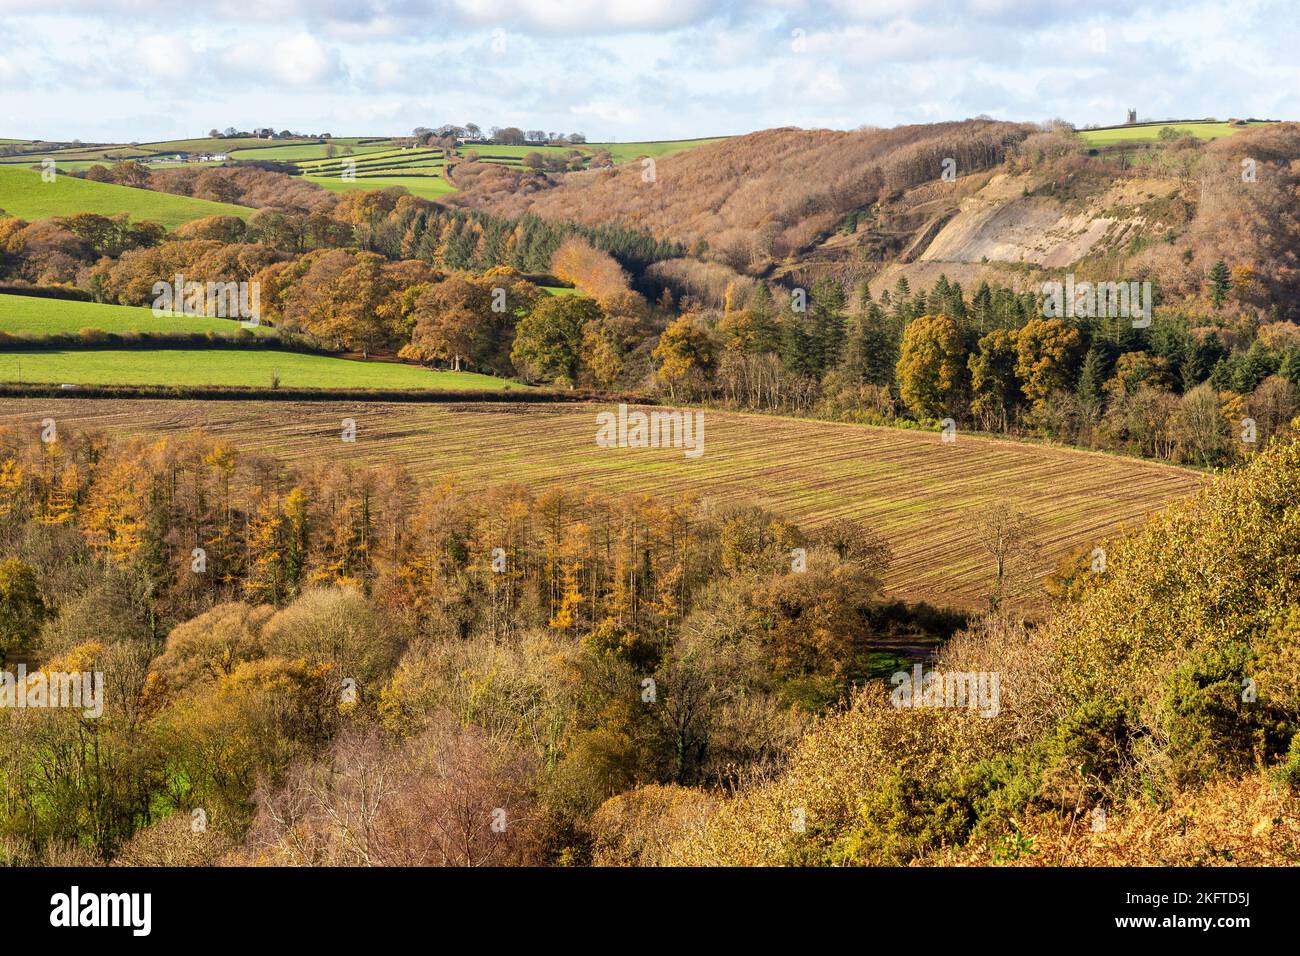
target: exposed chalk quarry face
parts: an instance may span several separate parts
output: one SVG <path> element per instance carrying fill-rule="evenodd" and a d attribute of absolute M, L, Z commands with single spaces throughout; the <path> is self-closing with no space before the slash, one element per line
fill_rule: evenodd
<path fill-rule="evenodd" d="M 1093 195 L 1062 200 L 1044 192 L 1047 182 L 1037 176 L 1001 174 L 993 177 L 982 190 L 962 201 L 960 210 L 946 223 L 917 259 L 923 262 L 1026 262 L 1049 268 L 1062 268 L 1101 251 L 1117 249 L 1134 229 L 1155 224 L 1140 211 L 1143 204 L 1169 196 L 1179 187 L 1173 180 L 1138 180 L 1112 183 L 1095 191 Z"/>

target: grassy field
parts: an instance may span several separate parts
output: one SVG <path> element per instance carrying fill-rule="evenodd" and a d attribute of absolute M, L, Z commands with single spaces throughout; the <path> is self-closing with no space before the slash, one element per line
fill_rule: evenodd
<path fill-rule="evenodd" d="M 28 296 L 0 294 L 0 332 L 38 336 L 57 334 L 75 334 L 84 329 L 97 329 L 107 332 L 215 332 L 221 334 L 231 334 L 240 328 L 239 323 L 231 319 L 179 315 L 155 317 L 150 308 L 102 304 Z M 267 327 L 258 327 L 251 330 L 256 334 L 269 334 Z"/>
<path fill-rule="evenodd" d="M 202 137 L 198 138 L 137 144 L 140 148 L 155 154 L 182 152 L 199 152 L 229 154 L 234 150 L 261 147 L 272 148 L 274 144 L 281 143 L 287 145 L 316 143 L 316 139 L 288 140 L 269 140 L 252 137 Z"/>
<path fill-rule="evenodd" d="M 1061 556 L 1092 545 L 1121 525 L 1134 525 L 1152 510 L 1197 488 L 1203 479 L 1199 473 L 1118 457 L 969 436 L 944 445 L 937 434 L 734 413 L 707 412 L 703 456 L 687 460 L 680 449 L 602 449 L 595 446 L 597 405 L 543 405 L 116 401 L 71 399 L 6 401 L 0 411 L 0 423 L 35 423 L 48 416 L 71 425 L 132 433 L 182 433 L 199 426 L 240 446 L 302 463 L 338 453 L 337 422 L 348 416 L 358 421 L 358 442 L 346 450 L 347 461 L 402 464 L 418 478 L 453 477 L 472 487 L 518 481 L 531 487 L 597 488 L 606 493 L 647 493 L 666 497 L 697 496 L 704 506 L 733 502 L 757 502 L 810 528 L 839 516 L 866 521 L 887 538 L 896 556 L 887 584 L 894 594 L 955 606 L 978 607 L 991 579 L 989 559 L 971 533 L 972 516 L 992 503 L 1006 501 L 1030 515 L 1039 526 L 1040 570 L 1046 573 Z"/>
<path fill-rule="evenodd" d="M 428 370 L 409 365 L 377 361 L 366 362 L 336 357 L 270 350 L 175 349 L 95 350 L 0 351 L 0 382 L 145 385 L 270 387 L 276 374 L 283 388 L 344 388 L 470 390 L 526 389 L 521 385 L 486 375 Z"/>
<path fill-rule="evenodd" d="M 442 165 L 442 150 L 430 148 L 405 149 L 393 148 L 359 155 L 354 158 L 357 180 L 344 183 L 339 177 L 342 160 L 350 157 L 337 156 L 331 159 L 305 158 L 295 161 L 304 172 L 306 179 L 334 191 L 357 189 L 378 189 L 396 185 L 405 187 L 414 195 L 433 200 L 456 189 L 439 170 Z M 477 154 L 480 161 L 518 167 L 529 153 L 563 157 L 576 150 L 589 159 L 601 150 L 609 150 L 615 162 L 631 161 L 643 156 L 662 156 L 716 141 L 712 138 L 652 143 L 586 144 L 577 146 L 561 145 L 531 145 L 515 146 L 484 144 L 467 144 L 458 149 L 461 160 L 470 152 Z"/>
<path fill-rule="evenodd" d="M 458 149 L 461 155 L 471 151 L 477 152 L 485 160 L 492 158 L 519 159 L 534 152 L 544 156 L 567 156 L 571 151 L 594 152 L 592 148 L 584 146 L 559 145 L 507 145 L 485 144 L 466 144 Z"/>
<path fill-rule="evenodd" d="M 356 190 L 376 190 L 396 186 L 404 187 L 413 195 L 427 199 L 434 199 L 455 191 L 455 187 L 441 175 L 409 176 L 363 176 L 359 174 L 354 181 L 345 181 L 335 176 L 304 176 L 306 180 L 336 192 L 342 192 Z"/>
<path fill-rule="evenodd" d="M 327 145 L 313 138 L 282 140 L 267 140 L 250 137 L 226 138 L 197 138 L 137 144 L 104 144 L 89 146 L 73 144 L 44 144 L 42 149 L 18 156 L 0 157 L 0 163 L 30 165 L 48 157 L 57 160 L 60 169 L 83 169 L 95 164 L 106 164 L 130 158 L 169 156 L 180 152 L 223 154 L 239 159 L 293 160 L 311 158 L 324 158 Z M 351 147 L 356 155 L 392 148 L 386 139 L 371 137 L 353 137 L 329 140 L 338 149 Z M 0 140 L 0 144 L 23 142 Z"/>
<path fill-rule="evenodd" d="M 347 158 L 342 156 L 342 149 L 351 148 L 356 157 L 378 152 L 386 152 L 389 148 L 383 145 L 357 146 L 333 142 L 327 143 L 279 146 L 266 146 L 259 148 L 242 148 L 231 151 L 228 155 L 237 160 L 270 160 L 295 162 L 305 160 L 327 159 L 326 152 L 330 144 L 334 146 L 336 158 Z"/>
<path fill-rule="evenodd" d="M 48 157 L 56 160 L 58 173 L 82 172 L 94 166 L 112 165 L 103 160 L 71 160 L 59 158 L 58 154 Z M 38 156 L 18 163 L 12 162 L 12 157 L 0 161 L 1 165 L 13 168 L 30 168 L 35 167 L 37 172 L 41 169 L 42 157 Z M 153 163 L 150 168 L 157 168 L 167 166 L 182 165 L 178 163 Z"/>
<path fill-rule="evenodd" d="M 306 179 L 331 190 L 380 189 L 399 184 L 421 198 L 434 199 L 456 190 L 440 171 L 443 151 L 435 148 L 402 149 L 383 137 L 338 137 L 324 143 L 314 139 L 272 141 L 248 138 L 197 138 L 137 144 L 63 145 L 51 144 L 47 150 L 0 158 L 0 170 L 29 172 L 45 158 L 53 158 L 61 171 L 70 172 L 132 158 L 167 156 L 180 152 L 225 154 L 236 160 L 270 160 L 294 163 L 302 170 Z M 466 145 L 458 150 L 460 158 L 472 150 L 485 162 L 517 166 L 528 153 L 563 156 L 575 149 L 588 158 L 607 149 L 616 163 L 633 161 L 643 156 L 659 157 L 716 141 L 718 137 L 677 141 L 538 146 Z M 218 214 L 210 209 L 196 214 L 167 203 L 167 208 L 147 214 L 131 213 L 137 218 L 150 218 L 172 227 L 201 216 Z M 0 183 L 0 209 L 29 218 L 68 212 L 66 205 L 60 204 L 55 210 L 29 213 L 17 210 L 48 208 L 25 206 L 15 197 L 5 206 L 6 191 Z M 344 160 L 353 160 L 358 180 L 344 183 L 338 176 Z M 332 143 L 337 155 L 326 157 L 326 147 Z M 102 212 L 102 208 L 86 208 L 78 211 Z M 175 196 L 182 203 L 200 202 Z M 354 151 L 347 156 L 341 152 L 346 146 Z M 248 210 L 229 213 L 246 217 Z M 175 163 L 154 163 L 158 169 Z M 16 140 L 0 140 L 0 144 L 23 142 Z"/>
<path fill-rule="evenodd" d="M 656 158 L 719 141 L 726 137 L 714 137 L 697 139 L 653 142 L 618 143 L 597 143 L 587 144 L 585 149 L 593 151 L 600 150 L 608 150 L 615 163 L 621 163 L 647 156 Z"/>
<path fill-rule="evenodd" d="M 1225 123 L 1158 123 L 1136 126 L 1094 130 L 1080 130 L 1079 135 L 1088 146 L 1093 147 L 1111 146 L 1126 143 L 1137 143 L 1158 141 L 1161 129 L 1170 126 L 1203 140 L 1209 140 L 1221 138 L 1231 135 L 1242 128 Z M 1253 123 L 1249 125 L 1268 125 L 1259 123 Z"/>
<path fill-rule="evenodd" d="M 331 158 L 321 158 L 298 161 L 297 164 L 305 170 L 311 170 L 323 167 L 337 166 L 342 161 L 350 158 L 356 160 L 359 165 L 365 163 L 377 163 L 384 160 L 396 160 L 419 156 L 442 157 L 442 149 L 430 147 L 419 147 L 409 148 L 386 146 L 380 146 L 372 149 L 364 147 L 354 148 L 368 151 L 362 152 L 355 152 L 350 156 L 340 153 Z"/>
<path fill-rule="evenodd" d="M 51 183 L 44 182 L 38 172 L 23 168 L 0 167 L 0 207 L 6 214 L 30 220 L 86 212 L 110 216 L 126 212 L 134 219 L 159 222 L 170 229 L 200 218 L 216 215 L 251 216 L 254 210 L 241 206 L 213 202 L 165 193 L 61 176 Z"/>
<path fill-rule="evenodd" d="M 106 165 L 116 161 L 152 155 L 149 150 L 125 146 L 112 146 L 110 147 L 55 147 L 25 152 L 19 155 L 0 157 L 0 162 L 7 164 L 38 164 L 45 158 L 55 159 L 61 168 L 71 168 L 73 163 L 83 163 Z"/>
<path fill-rule="evenodd" d="M 442 150 L 426 149 L 386 151 L 367 155 L 339 156 L 328 159 L 297 162 L 297 166 L 309 177 L 341 179 L 343 173 L 349 169 L 358 179 L 364 176 L 372 177 L 423 176 L 436 179 L 441 175 L 437 170 L 444 165 Z"/>

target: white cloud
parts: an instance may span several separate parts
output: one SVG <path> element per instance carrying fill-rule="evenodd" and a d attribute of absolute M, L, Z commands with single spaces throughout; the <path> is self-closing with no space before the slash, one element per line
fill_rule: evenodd
<path fill-rule="evenodd" d="M 276 44 L 272 52 L 269 65 L 281 81 L 293 86 L 314 86 L 342 76 L 343 72 L 338 51 L 326 48 L 310 34 L 303 32 L 289 37 Z"/>
<path fill-rule="evenodd" d="M 594 118 L 607 123 L 630 124 L 636 121 L 639 113 L 623 104 L 606 101 L 591 101 L 570 107 L 569 112 L 578 117 Z"/>
<path fill-rule="evenodd" d="M 453 0 L 453 5 L 468 22 L 556 34 L 563 33 L 584 35 L 673 29 L 709 17 L 711 6 L 708 0 Z"/>
<path fill-rule="evenodd" d="M 20 71 L 17 65 L 7 57 L 0 55 L 0 83 L 8 87 L 17 86 L 21 75 Z"/>
<path fill-rule="evenodd" d="M 189 41 L 173 36 L 153 34 L 141 38 L 137 47 L 139 62 L 150 75 L 163 79 L 174 80 L 185 78 L 193 73 L 195 55 L 198 51 L 193 50 Z"/>
<path fill-rule="evenodd" d="M 191 0 L 181 13 L 173 0 L 65 0 L 53 7 L 34 6 L 25 0 L 0 0 L 7 28 L 0 35 L 0 80 L 9 117 L 0 135 L 148 140 L 172 136 L 189 115 L 203 118 L 190 133 L 230 124 L 387 134 L 448 121 L 558 129 L 589 123 L 587 133 L 639 139 L 738 132 L 774 125 L 882 125 L 989 114 L 1009 119 L 1067 118 L 1080 124 L 1120 120 L 1129 105 L 1144 115 L 1259 115 L 1300 118 L 1293 38 L 1300 33 L 1300 7 L 1292 0 L 1099 0 L 1082 7 L 1073 0 L 339 0 Z M 1106 48 L 1097 52 L 1090 42 L 1093 30 L 1102 29 Z M 493 30 L 503 30 L 505 50 L 492 49 Z M 802 53 L 791 48 L 793 30 L 802 30 Z"/>

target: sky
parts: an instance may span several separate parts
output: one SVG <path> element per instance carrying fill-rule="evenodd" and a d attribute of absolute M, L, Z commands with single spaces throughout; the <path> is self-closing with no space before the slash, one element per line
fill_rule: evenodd
<path fill-rule="evenodd" d="M 336 135 L 396 135 L 448 123 L 585 133 L 590 141 L 632 141 L 728 135 L 779 126 L 855 128 L 988 116 L 1021 122 L 1063 118 L 1079 126 L 1120 124 L 1131 106 L 1145 119 L 1216 117 L 1300 118 L 1300 1 L 1167 2 L 1135 0 L 714 0 L 58 0 L 0 0 L 0 137 L 97 142 L 144 142 L 205 135 L 209 129 L 263 127 Z"/>

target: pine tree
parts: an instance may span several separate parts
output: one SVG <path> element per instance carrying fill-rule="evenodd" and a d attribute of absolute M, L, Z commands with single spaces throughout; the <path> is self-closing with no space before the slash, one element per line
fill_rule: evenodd
<path fill-rule="evenodd" d="M 844 316 L 845 298 L 843 289 L 839 282 L 829 277 L 825 277 L 816 281 L 812 290 L 813 341 L 812 346 L 815 363 L 815 374 L 820 375 L 837 364 L 844 337 Z"/>
<path fill-rule="evenodd" d="M 959 282 L 952 282 L 949 287 L 949 291 L 945 308 L 949 314 L 961 324 L 965 324 L 968 315 L 962 287 Z"/>
<path fill-rule="evenodd" d="M 1284 354 L 1278 370 L 1279 375 L 1294 384 L 1300 384 L 1300 349 L 1294 348 L 1288 348 Z"/>
<path fill-rule="evenodd" d="M 870 287 L 870 280 L 864 279 L 859 282 L 857 288 L 856 295 L 858 311 L 862 313 L 867 312 L 874 302 Z"/>
<path fill-rule="evenodd" d="M 779 357 L 786 370 L 798 375 L 814 375 L 816 371 L 816 361 L 813 344 L 813 338 L 810 334 L 803 314 L 787 311 L 784 315 L 780 333 Z"/>
<path fill-rule="evenodd" d="M 1214 309 L 1219 310 L 1224 303 L 1230 284 L 1231 278 L 1230 271 L 1224 261 L 1220 259 L 1214 263 L 1209 273 L 1209 278 Z"/>
<path fill-rule="evenodd" d="M 1092 409 L 1100 406 L 1106 375 L 1106 363 L 1104 353 L 1094 344 L 1086 354 L 1082 367 L 1077 388 L 1077 396 L 1082 403 Z"/>
<path fill-rule="evenodd" d="M 895 369 L 899 358 L 899 337 L 880 308 L 873 304 L 861 323 L 858 350 L 860 354 L 861 380 L 867 385 L 890 386 L 894 384 Z"/>
<path fill-rule="evenodd" d="M 972 301 L 972 315 L 974 323 L 981 335 L 987 331 L 993 322 L 993 296 L 987 281 L 982 281 Z"/>

